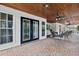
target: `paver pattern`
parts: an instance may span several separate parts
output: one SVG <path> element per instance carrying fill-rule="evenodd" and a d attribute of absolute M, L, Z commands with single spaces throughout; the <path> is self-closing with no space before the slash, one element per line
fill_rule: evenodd
<path fill-rule="evenodd" d="M 68 39 L 61 39 L 63 40 L 54 38 L 48 38 L 41 40 L 37 40 L 23 44 L 19 46 L 18 46 L 8 49 L 0 51 L 0 56 L 79 56 L 79 36 L 78 35 L 74 35 L 73 33 L 72 37 L 71 37 Z"/>

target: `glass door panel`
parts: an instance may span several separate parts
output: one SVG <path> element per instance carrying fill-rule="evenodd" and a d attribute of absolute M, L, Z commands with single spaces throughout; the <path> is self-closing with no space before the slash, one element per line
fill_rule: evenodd
<path fill-rule="evenodd" d="M 39 35 L 38 30 L 38 21 L 33 21 L 33 39 L 39 38 L 38 37 L 38 33 Z"/>
<path fill-rule="evenodd" d="M 30 39 L 30 20 L 24 19 L 23 20 L 23 41 L 31 40 Z"/>

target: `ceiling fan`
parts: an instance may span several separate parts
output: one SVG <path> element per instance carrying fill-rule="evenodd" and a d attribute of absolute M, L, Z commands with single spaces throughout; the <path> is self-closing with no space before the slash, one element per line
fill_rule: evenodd
<path fill-rule="evenodd" d="M 59 11 L 57 11 L 56 21 L 57 20 L 64 20 L 65 18 L 65 16 L 63 15 L 59 15 Z"/>
<path fill-rule="evenodd" d="M 65 20 L 65 23 L 67 25 L 71 25 L 71 22 L 70 21 L 66 21 L 66 19 L 69 19 L 69 17 L 66 17 L 64 14 L 62 15 L 59 14 L 59 11 L 57 11 L 56 21 Z"/>

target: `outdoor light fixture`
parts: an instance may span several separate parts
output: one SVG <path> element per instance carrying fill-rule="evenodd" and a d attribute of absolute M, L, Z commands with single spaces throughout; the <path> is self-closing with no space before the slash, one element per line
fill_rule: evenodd
<path fill-rule="evenodd" d="M 45 6 L 47 9 L 48 5 L 48 4 L 46 4 Z"/>

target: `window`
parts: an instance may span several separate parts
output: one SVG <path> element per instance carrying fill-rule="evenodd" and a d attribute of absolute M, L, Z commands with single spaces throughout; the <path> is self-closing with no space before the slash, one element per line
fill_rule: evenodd
<path fill-rule="evenodd" d="M 47 30 L 50 30 L 50 26 L 51 25 L 47 24 Z"/>
<path fill-rule="evenodd" d="M 0 12 L 0 44 L 3 44 L 8 43 L 13 41 L 13 27 L 12 29 L 13 25 L 13 15 L 8 14 Z"/>
<path fill-rule="evenodd" d="M 45 22 L 42 22 L 42 36 L 45 36 Z"/>

